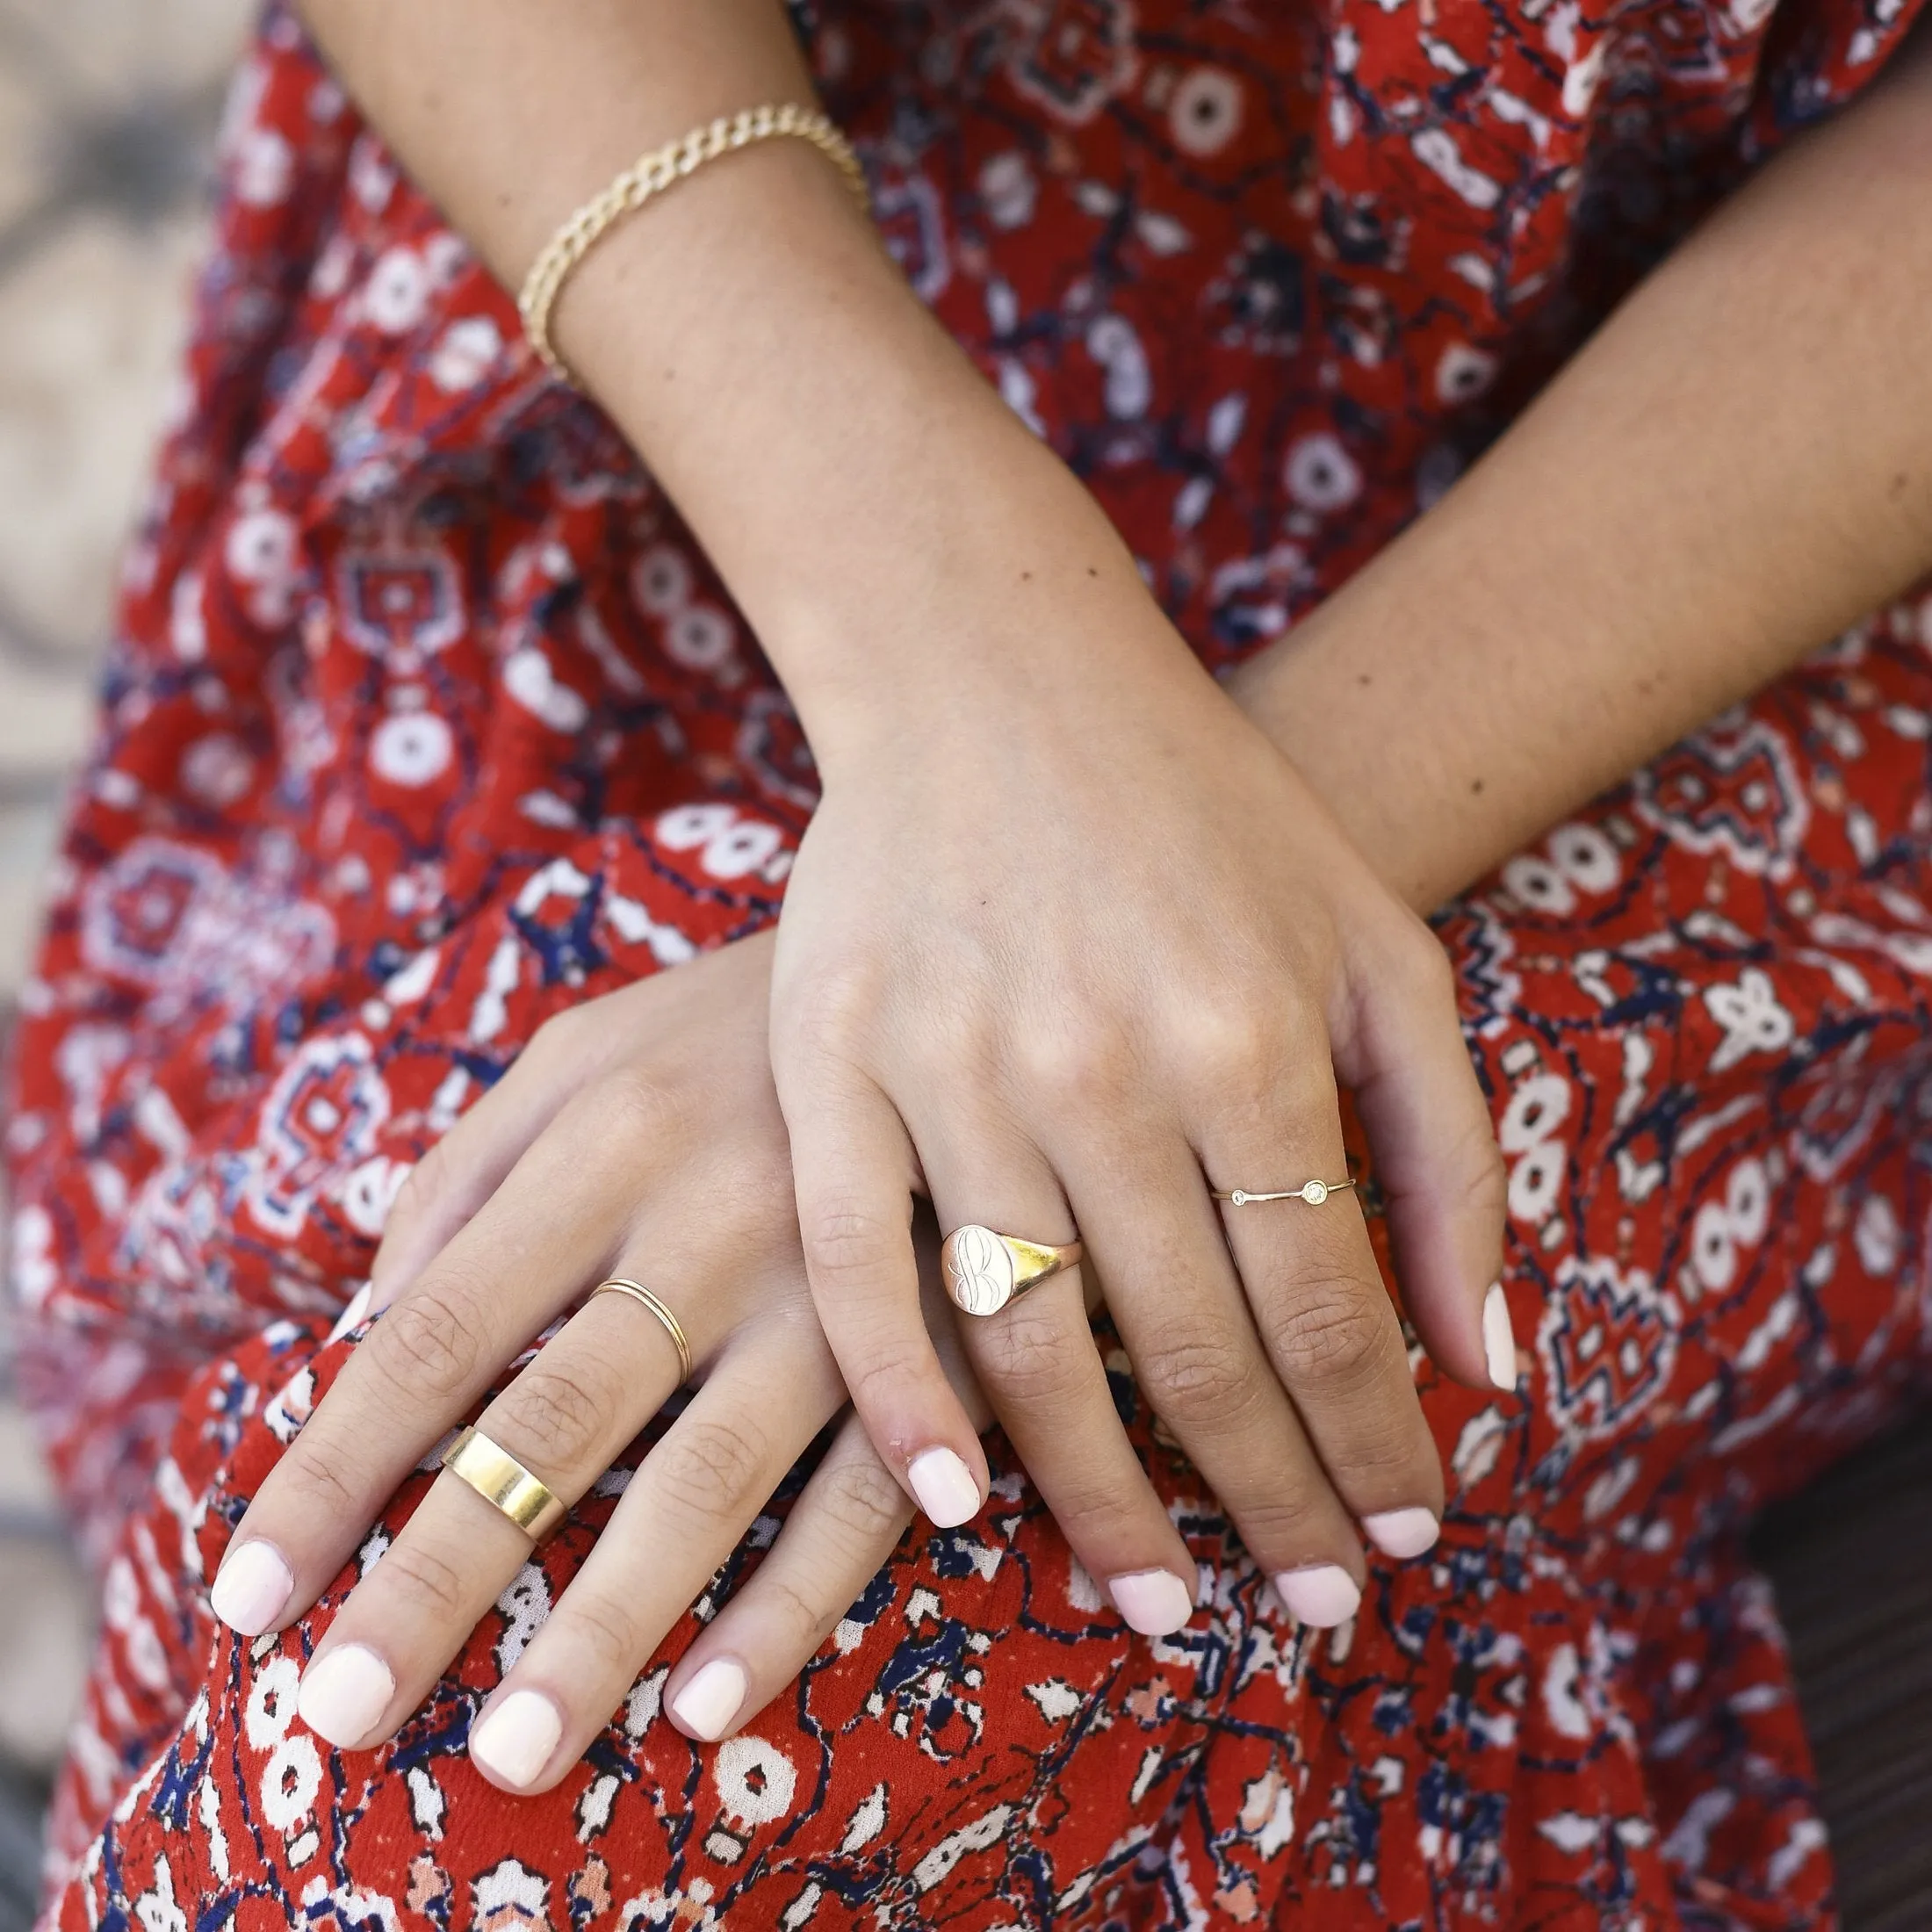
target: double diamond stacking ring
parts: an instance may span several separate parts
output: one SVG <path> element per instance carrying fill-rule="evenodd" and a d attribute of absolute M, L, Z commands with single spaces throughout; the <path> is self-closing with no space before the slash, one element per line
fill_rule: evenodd
<path fill-rule="evenodd" d="M 527 1534 L 536 1544 L 552 1534 L 568 1513 L 568 1506 L 537 1475 L 488 1436 L 470 1425 L 457 1435 L 441 1458 L 442 1467 L 459 1478 Z M 588 1299 L 608 1292 L 620 1294 L 645 1308 L 666 1331 L 678 1355 L 681 1382 L 688 1379 L 693 1362 L 688 1340 L 676 1316 L 657 1295 L 641 1284 L 623 1277 L 602 1281 Z"/>
<path fill-rule="evenodd" d="M 646 1308 L 665 1330 L 677 1352 L 680 1366 L 680 1385 L 688 1380 L 693 1364 L 688 1342 L 674 1314 L 660 1297 L 638 1282 L 626 1278 L 611 1278 L 600 1284 L 589 1299 L 606 1293 L 619 1293 Z"/>
<path fill-rule="evenodd" d="M 1293 1199 L 1297 1199 L 1312 1205 L 1320 1206 L 1334 1193 L 1355 1188 L 1357 1184 L 1353 1178 L 1333 1183 L 1312 1179 L 1295 1188 L 1276 1192 L 1259 1192 L 1239 1189 L 1227 1191 L 1213 1190 L 1213 1199 L 1236 1206 Z"/>
<path fill-rule="evenodd" d="M 1003 1234 L 977 1224 L 966 1224 L 947 1236 L 941 1252 L 943 1275 L 948 1298 L 961 1311 L 978 1317 L 994 1315 L 1020 1295 L 1082 1259 L 1084 1249 L 1078 1239 L 1064 1244 L 1038 1244 Z"/>
<path fill-rule="evenodd" d="M 442 1457 L 442 1467 L 459 1477 L 526 1533 L 535 1544 L 542 1542 L 557 1529 L 567 1513 L 567 1505 L 537 1476 L 492 1439 L 472 1427 L 463 1428 Z"/>

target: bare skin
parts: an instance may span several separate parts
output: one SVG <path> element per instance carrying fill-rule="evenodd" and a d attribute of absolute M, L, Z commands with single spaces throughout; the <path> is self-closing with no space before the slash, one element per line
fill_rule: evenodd
<path fill-rule="evenodd" d="M 680 1664 L 669 1705 L 714 1657 L 746 1679 L 731 1728 L 787 1681 L 898 1536 L 907 1509 L 876 1502 L 936 1449 L 984 1496 L 982 1388 L 1080 1555 L 1131 1618 L 1135 1580 L 1193 1572 L 1110 1415 L 1072 1277 L 1028 1298 L 1026 1320 L 951 1327 L 920 1301 L 911 1203 L 1053 1240 L 1081 1229 L 1140 1377 L 1294 1604 L 1299 1578 L 1362 1576 L 1361 1539 L 1440 1509 L 1440 1481 L 1355 1209 L 1220 1222 L 1205 1190 L 1279 1171 L 1338 1172 L 1334 1077 L 1356 1087 L 1392 1207 L 1404 1293 L 1432 1355 L 1461 1380 L 1486 1379 L 1481 1309 L 1500 1238 L 1496 1161 L 1433 943 L 1414 916 L 1909 581 L 1932 560 L 1932 380 L 1917 325 L 1932 296 L 1932 79 L 1921 61 L 1766 172 L 1648 282 L 1450 496 L 1291 638 L 1217 690 L 1154 608 L 1092 499 L 1011 417 L 901 285 L 818 157 L 784 143 L 704 170 L 593 254 L 559 306 L 556 339 L 706 542 L 798 703 L 826 782 L 775 948 L 693 989 L 678 1041 L 710 998 L 719 1090 L 745 1096 L 717 1124 L 717 1146 L 763 1165 L 784 1128 L 800 1212 L 752 1230 L 717 1274 L 704 1395 L 807 1290 L 828 1351 L 797 1417 L 767 1430 L 758 1373 L 735 1373 L 715 1418 L 761 1445 L 756 1469 L 720 1470 L 603 1566 L 676 1558 L 672 1583 L 616 1636 L 580 1578 L 512 1677 L 556 1706 L 556 1746 L 526 1777 L 478 1757 L 509 1789 L 553 1783 L 681 1610 L 677 1581 L 743 1532 L 804 1417 L 852 1394 L 840 1470 L 876 1507 L 801 1509 L 784 1543 L 808 1588 L 787 1607 L 746 1592 Z M 579 4 L 567 34 L 508 0 L 384 9 L 366 0 L 310 0 L 309 17 L 351 89 L 487 261 L 514 285 L 557 220 L 649 143 L 746 101 L 807 97 L 790 40 L 765 0 Z M 396 1304 L 269 1480 L 236 1534 L 280 1549 L 292 1582 L 270 1626 L 299 1616 L 420 1453 L 644 1224 L 678 1239 L 675 1172 L 585 1197 L 581 1263 L 536 1283 L 473 1232 L 556 1147 L 569 1107 L 527 1104 L 540 1078 L 567 1096 L 634 1061 L 660 1092 L 715 1078 L 703 1052 L 671 1072 L 663 1020 L 640 987 L 594 1066 L 545 1053 L 466 1120 L 384 1244 L 378 1298 Z M 374 1744 L 402 1720 L 522 1552 L 477 1558 L 479 1503 L 444 1481 L 319 1647 L 382 1654 L 393 1694 L 343 1744 Z M 952 751 L 992 741 L 1033 785 L 1031 815 L 970 783 Z M 395 1388 L 456 1339 L 467 1365 L 430 1389 L 412 1435 L 388 1421 Z M 595 1477 L 601 1438 L 544 1472 L 572 1494 Z M 1108 774 L 1136 774 L 1130 853 Z M 633 1323 L 638 1360 L 661 1380 L 665 1340 Z M 571 1660 L 572 1631 L 604 1648 L 596 1670 Z M 770 976 L 771 1031 L 746 1022 Z M 325 1464 L 350 1490 L 319 1507 Z"/>

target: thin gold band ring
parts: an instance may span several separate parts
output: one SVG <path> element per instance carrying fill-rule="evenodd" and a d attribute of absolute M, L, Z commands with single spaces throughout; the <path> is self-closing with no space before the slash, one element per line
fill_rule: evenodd
<path fill-rule="evenodd" d="M 492 1439 L 472 1426 L 462 1430 L 442 1456 L 442 1467 L 461 1479 L 527 1534 L 535 1544 L 546 1539 L 562 1522 L 569 1507 L 537 1476 Z"/>
<path fill-rule="evenodd" d="M 675 1347 L 679 1359 L 681 1384 L 689 1379 L 692 1367 L 692 1356 L 687 1337 L 674 1314 L 658 1296 L 640 1283 L 626 1278 L 610 1278 L 594 1289 L 591 1299 L 608 1291 L 621 1294 L 638 1302 L 647 1309 L 662 1326 Z"/>
<path fill-rule="evenodd" d="M 1356 1188 L 1357 1181 L 1352 1178 L 1339 1182 L 1330 1183 L 1314 1179 L 1296 1188 L 1277 1192 L 1258 1192 L 1241 1189 L 1212 1191 L 1214 1199 L 1237 1206 L 1297 1198 L 1311 1205 L 1321 1206 L 1331 1194 Z"/>

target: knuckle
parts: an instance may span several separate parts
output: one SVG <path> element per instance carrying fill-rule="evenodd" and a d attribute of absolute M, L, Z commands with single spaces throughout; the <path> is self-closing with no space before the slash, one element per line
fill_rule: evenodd
<path fill-rule="evenodd" d="M 1456 1184 L 1462 1208 L 1501 1227 L 1506 1215 L 1509 1169 L 1487 1115 L 1479 1121 L 1473 1121 L 1466 1134 L 1456 1143 L 1451 1157 L 1460 1174 Z"/>
<path fill-rule="evenodd" d="M 1386 1364 L 1394 1327 L 1358 1284 L 1330 1274 L 1304 1275 L 1286 1291 L 1277 1283 L 1259 1316 L 1271 1354 L 1288 1381 L 1324 1379 L 1354 1386 Z"/>
<path fill-rule="evenodd" d="M 578 1467 L 588 1460 L 621 1405 L 617 1391 L 582 1370 L 547 1364 L 541 1354 L 516 1380 L 507 1399 L 509 1427 L 503 1431 L 556 1474 Z"/>
<path fill-rule="evenodd" d="M 1367 991 L 1414 1006 L 1454 1014 L 1457 998 L 1456 974 L 1450 955 L 1424 921 L 1405 908 L 1397 907 L 1388 922 L 1372 921 L 1362 935 L 1352 962 L 1352 976 Z"/>
<path fill-rule="evenodd" d="M 398 1539 L 385 1553 L 374 1574 L 381 1578 L 385 1592 L 400 1592 L 407 1603 L 441 1623 L 462 1618 L 469 1609 L 469 1595 L 462 1571 L 431 1549 L 405 1535 Z"/>
<path fill-rule="evenodd" d="M 876 1280 L 883 1265 L 905 1240 L 905 1228 L 869 1205 L 847 1198 L 834 1197 L 812 1203 L 801 1220 L 801 1236 L 808 1265 L 816 1282 L 835 1292 Z"/>
<path fill-rule="evenodd" d="M 470 1318 L 442 1294 L 422 1291 L 394 1303 L 371 1332 L 364 1348 L 417 1399 L 448 1398 L 465 1391 L 481 1360 L 481 1339 Z"/>
<path fill-rule="evenodd" d="M 587 1039 L 586 1005 L 574 1003 L 558 1009 L 537 1027 L 524 1051 L 524 1056 L 544 1058 L 569 1056 Z"/>
<path fill-rule="evenodd" d="M 353 1480 L 345 1458 L 324 1451 L 320 1439 L 310 1441 L 306 1435 L 299 1438 L 272 1473 L 264 1492 L 278 1509 L 286 1510 L 292 1520 L 306 1523 L 367 1521 L 370 1505 Z"/>
<path fill-rule="evenodd" d="M 1076 1396 L 1081 1388 L 1083 1362 L 1063 1323 L 1045 1315 L 1032 1313 L 1024 1300 L 1004 1309 L 998 1319 L 969 1330 L 969 1344 L 974 1364 L 984 1382 L 1019 1406 L 1062 1407 Z"/>
<path fill-rule="evenodd" d="M 1345 1513 L 1323 1479 L 1316 1477 L 1258 1489 L 1240 1501 L 1239 1521 L 1243 1539 L 1269 1562 L 1276 1552 L 1301 1561 L 1316 1553 L 1345 1562 L 1350 1538 Z"/>
<path fill-rule="evenodd" d="M 815 1579 L 816 1590 L 788 1575 L 773 1571 L 761 1574 L 757 1582 L 767 1609 L 786 1633 L 784 1640 L 793 1655 L 772 1659 L 783 1669 L 795 1672 L 850 1607 L 850 1603 L 833 1604 L 825 1579 Z"/>
<path fill-rule="evenodd" d="M 1230 1420 L 1244 1411 L 1253 1398 L 1253 1377 L 1244 1352 L 1231 1337 L 1205 1330 L 1161 1334 L 1136 1356 L 1136 1370 L 1157 1412 L 1177 1428 Z"/>
<path fill-rule="evenodd" d="M 1292 1027 L 1284 1003 L 1267 1004 L 1231 998 L 1201 1004 L 1172 1016 L 1169 1024 L 1173 1053 L 1193 1076 L 1212 1084 L 1216 1089 L 1258 1090 L 1266 1085 L 1285 1058 L 1285 1044 Z"/>
<path fill-rule="evenodd" d="M 1405 922 L 1402 941 L 1395 948 L 1391 969 L 1409 997 L 1453 1010 L 1456 1002 L 1457 984 L 1453 964 L 1446 950 L 1422 920 L 1412 919 Z"/>
<path fill-rule="evenodd" d="M 869 1341 L 867 1359 L 861 1363 L 843 1366 L 848 1392 L 860 1412 L 885 1413 L 905 1400 L 907 1391 L 926 1386 L 936 1372 L 929 1344 L 907 1339 L 882 1339 Z"/>
<path fill-rule="evenodd" d="M 607 1072 L 588 1094 L 588 1111 L 601 1135 L 648 1149 L 681 1145 L 691 1124 L 691 1101 L 688 1091 L 662 1079 L 652 1067 L 633 1063 Z"/>
<path fill-rule="evenodd" d="M 848 967 L 815 973 L 808 987 L 787 986 L 782 992 L 782 1032 L 807 1065 L 843 1065 L 851 1063 L 855 1045 L 869 1033 L 871 1019 L 879 1012 L 882 989 L 869 970 Z"/>
<path fill-rule="evenodd" d="M 566 1591 L 557 1618 L 560 1634 L 567 1632 L 566 1655 L 571 1648 L 588 1654 L 597 1676 L 620 1681 L 632 1676 L 646 1649 L 645 1634 L 631 1611 L 617 1597 L 582 1589 L 581 1584 Z"/>
<path fill-rule="evenodd" d="M 708 1523 L 727 1522 L 765 1499 L 757 1490 L 766 1460 L 764 1445 L 748 1422 L 686 1416 L 656 1447 L 647 1464 L 660 1497 L 670 1510 L 684 1519 Z"/>
<path fill-rule="evenodd" d="M 902 1488 L 886 1467 L 870 1455 L 848 1460 L 829 1474 L 815 1505 L 846 1543 L 868 1550 L 895 1545 L 912 1513 Z M 833 1614 L 840 1614 L 848 1605 L 840 1605 Z"/>
<path fill-rule="evenodd" d="M 1131 1085 L 1135 1056 L 1130 1039 L 1117 1027 L 1090 1021 L 1069 1024 L 1029 1036 L 1016 1049 L 1022 1076 L 1034 1093 L 1048 1103 L 1074 1109 L 1088 1108 L 1119 1099 Z"/>

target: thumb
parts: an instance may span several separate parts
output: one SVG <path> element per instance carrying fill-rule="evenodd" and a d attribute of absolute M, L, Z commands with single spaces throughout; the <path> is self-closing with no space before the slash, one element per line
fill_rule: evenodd
<path fill-rule="evenodd" d="M 1337 1073 L 1352 1089 L 1387 1204 L 1391 1245 L 1405 1306 L 1430 1355 L 1444 1372 L 1467 1385 L 1515 1389 L 1516 1346 L 1499 1278 L 1506 1203 L 1506 1177 L 1485 1096 L 1460 1028 L 1452 968 L 1438 941 L 1420 920 L 1410 919 L 1401 946 L 1349 972 L 1350 1025 L 1336 1029 Z"/>

